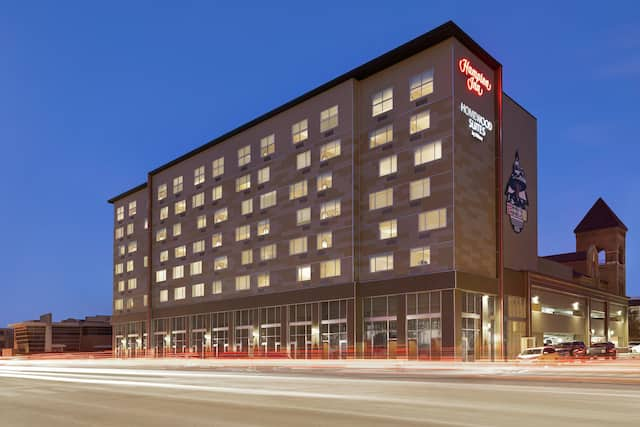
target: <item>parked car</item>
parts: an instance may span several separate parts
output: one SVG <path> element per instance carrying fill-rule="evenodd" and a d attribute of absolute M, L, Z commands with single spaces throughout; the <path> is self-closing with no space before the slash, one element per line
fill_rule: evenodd
<path fill-rule="evenodd" d="M 560 343 L 555 345 L 556 352 L 565 357 L 582 357 L 586 356 L 587 352 L 587 348 L 583 341 L 572 341 L 570 342 Z"/>
<path fill-rule="evenodd" d="M 617 354 L 616 348 L 614 343 L 609 342 L 603 343 L 595 343 L 590 346 L 587 351 L 587 356 L 596 358 L 597 357 L 603 357 L 608 359 L 611 358 L 615 359 Z"/>
<path fill-rule="evenodd" d="M 631 344 L 629 347 L 630 352 L 632 353 L 639 354 L 640 352 L 640 344 Z"/>
<path fill-rule="evenodd" d="M 522 351 L 517 357 L 518 360 L 525 361 L 553 360 L 558 360 L 560 356 L 552 346 L 545 346 L 543 347 L 539 347 L 529 348 Z"/>

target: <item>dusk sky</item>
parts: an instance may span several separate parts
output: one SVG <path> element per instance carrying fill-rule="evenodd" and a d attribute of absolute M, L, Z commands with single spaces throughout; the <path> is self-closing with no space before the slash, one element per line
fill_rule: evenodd
<path fill-rule="evenodd" d="M 451 19 L 504 65 L 504 90 L 538 118 L 539 207 L 539 254 L 574 251 L 573 229 L 598 197 L 602 197 L 627 225 L 627 294 L 640 296 L 640 216 L 637 211 L 640 193 L 639 139 L 640 107 L 640 6 L 635 2 L 529 2 L 529 8 L 515 8 L 516 2 L 395 1 L 391 2 L 241 2 L 243 7 L 231 8 L 204 1 L 8 2 L 0 3 L 0 132 L 2 193 L 0 263 L 0 326 L 53 312 L 54 319 L 111 313 L 113 210 L 106 200 L 146 180 L 146 172 Z"/>

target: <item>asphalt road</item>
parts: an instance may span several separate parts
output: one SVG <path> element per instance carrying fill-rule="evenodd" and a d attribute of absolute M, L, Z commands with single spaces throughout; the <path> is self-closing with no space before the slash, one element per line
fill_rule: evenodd
<path fill-rule="evenodd" d="M 501 367 L 490 366 L 466 367 L 434 365 L 434 369 L 421 367 L 415 376 L 410 366 L 384 365 L 367 366 L 318 364 L 262 366 L 242 362 L 212 369 L 208 366 L 189 365 L 94 363 L 0 363 L 0 426 L 290 426 L 425 426 L 430 425 L 463 426 L 638 426 L 640 416 L 640 365 L 612 371 L 587 367 Z"/>

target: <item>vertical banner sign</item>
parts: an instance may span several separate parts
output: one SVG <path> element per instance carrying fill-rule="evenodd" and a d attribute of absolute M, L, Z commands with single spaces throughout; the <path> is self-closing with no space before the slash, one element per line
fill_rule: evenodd
<path fill-rule="evenodd" d="M 458 60 L 458 66 L 459 70 L 466 78 L 466 86 L 469 91 L 479 97 L 492 90 L 492 84 L 488 78 L 480 71 L 474 67 L 470 59 L 463 57 Z M 460 102 L 460 110 L 468 119 L 468 127 L 473 138 L 478 142 L 483 142 L 488 132 L 493 131 L 493 123 L 464 102 Z"/>
<path fill-rule="evenodd" d="M 510 219 L 513 230 L 518 234 L 522 231 L 527 220 L 527 207 L 529 203 L 526 191 L 527 187 L 525 173 L 519 162 L 519 154 L 516 150 L 515 159 L 512 168 L 512 172 L 507 184 L 505 192 L 506 206 L 506 212 Z"/>

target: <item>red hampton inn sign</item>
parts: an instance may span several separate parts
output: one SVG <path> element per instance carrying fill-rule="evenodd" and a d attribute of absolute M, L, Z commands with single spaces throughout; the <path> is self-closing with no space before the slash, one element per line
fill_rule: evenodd
<path fill-rule="evenodd" d="M 473 67 L 470 60 L 466 58 L 461 58 L 458 63 L 459 69 L 467 78 L 467 86 L 468 90 L 474 93 L 478 96 L 482 96 L 486 90 L 488 93 L 492 88 L 491 82 L 489 80 L 482 72 Z"/>

